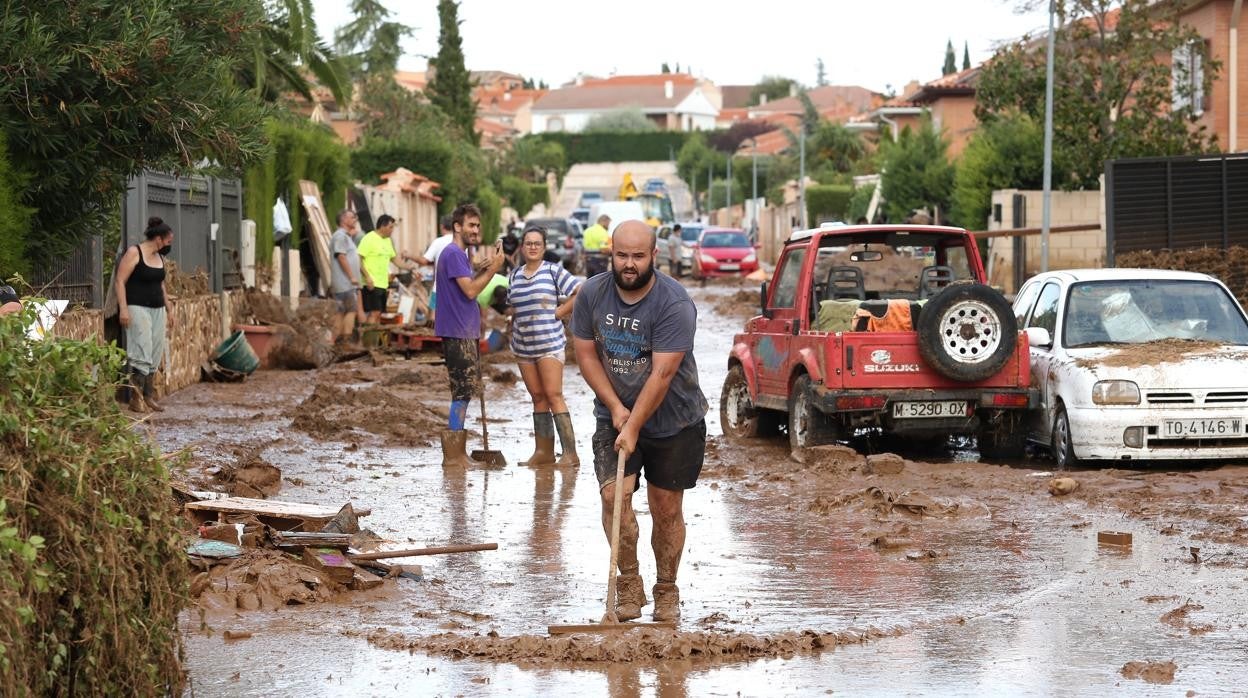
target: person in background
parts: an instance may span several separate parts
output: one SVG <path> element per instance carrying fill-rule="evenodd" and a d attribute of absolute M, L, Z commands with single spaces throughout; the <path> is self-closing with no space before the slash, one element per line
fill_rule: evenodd
<path fill-rule="evenodd" d="M 531 224 L 524 229 L 521 246 L 524 264 L 516 268 L 510 276 L 508 299 L 513 311 L 511 348 L 516 357 L 521 375 L 533 403 L 535 451 L 522 465 L 536 466 L 540 465 L 579 466 L 570 414 L 563 396 L 563 372 L 566 343 L 563 321 L 572 313 L 581 282 L 560 264 L 546 261 L 543 255 L 546 248 L 546 230 L 539 225 Z M 554 438 L 557 431 L 563 452 L 557 462 L 554 455 Z"/>
<path fill-rule="evenodd" d="M 345 341 L 352 336 L 356 319 L 362 324 L 365 319 L 360 290 L 361 265 L 357 247 L 352 238 L 352 232 L 358 224 L 357 215 L 352 211 L 344 210 L 337 213 L 337 227 L 331 239 L 331 253 L 335 261 L 331 266 L 331 293 L 338 304 L 339 318 L 333 330 L 335 341 Z"/>
<path fill-rule="evenodd" d="M 12 286 L 4 285 L 0 285 L 0 316 L 18 313 L 22 311 L 22 305 L 20 301 L 20 297 Z"/>
<path fill-rule="evenodd" d="M 599 216 L 595 224 L 586 229 L 583 234 L 583 249 L 586 254 L 586 274 L 591 277 L 606 270 L 608 260 L 606 256 L 609 250 L 610 237 L 608 232 L 611 220 L 608 215 L 604 214 Z"/>
<path fill-rule="evenodd" d="M 391 238 L 397 221 L 391 216 L 384 214 L 377 218 L 377 229 L 366 234 L 361 240 L 358 247 L 364 286 L 362 293 L 362 304 L 369 323 L 377 323 L 386 308 L 390 278 L 390 263 L 397 256 Z"/>
<path fill-rule="evenodd" d="M 438 257 L 447 246 L 453 243 L 454 236 L 452 214 L 446 214 L 440 220 L 440 235 L 431 242 L 424 254 L 413 259 L 416 264 L 434 267 L 434 282 L 431 288 L 429 306 L 431 313 L 435 312 L 437 295 L 436 278 L 436 265 Z"/>
<path fill-rule="evenodd" d="M 118 303 L 119 321 L 125 332 L 126 353 L 130 373 L 129 406 L 134 412 L 164 411 L 155 399 L 154 376 L 165 354 L 166 329 L 173 324 L 166 311 L 167 302 L 165 258 L 171 250 L 174 232 L 160 217 L 150 217 L 144 235 L 146 240 L 125 250 L 118 266 L 114 283 Z"/>
<path fill-rule="evenodd" d="M 475 204 L 467 203 L 458 205 L 453 213 L 454 242 L 443 250 L 436 267 L 437 282 L 441 290 L 440 308 L 435 317 L 435 334 L 440 337 L 451 390 L 451 402 L 448 414 L 448 429 L 441 434 L 444 467 L 462 467 L 470 464 L 466 451 L 465 417 L 468 404 L 475 390 L 483 389 L 479 374 L 479 343 L 481 331 L 481 313 L 476 300 L 504 263 L 501 251 L 474 268 L 466 251 L 470 246 L 480 245 L 481 239 L 481 212 Z"/>

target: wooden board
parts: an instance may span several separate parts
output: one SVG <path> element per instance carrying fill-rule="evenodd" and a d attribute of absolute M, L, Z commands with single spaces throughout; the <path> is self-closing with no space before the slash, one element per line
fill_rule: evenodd
<path fill-rule="evenodd" d="M 371 589 L 380 586 L 383 582 L 382 578 L 365 570 L 357 568 L 351 581 L 350 586 L 351 590 L 362 590 Z"/>
<path fill-rule="evenodd" d="M 340 512 L 340 507 L 334 507 L 266 499 L 257 499 L 238 497 L 230 497 L 222 499 L 187 503 L 184 508 L 199 522 L 216 519 L 223 520 L 226 515 L 233 514 L 252 515 L 265 519 L 279 520 L 295 524 L 306 524 L 316 530 L 334 518 Z M 366 516 L 371 512 L 366 509 L 356 509 L 356 516 Z M 281 530 L 291 530 L 284 526 Z"/>
<path fill-rule="evenodd" d="M 347 558 L 343 552 L 332 548 L 305 548 L 303 552 L 303 563 L 324 574 L 338 584 L 350 585 L 358 570 Z"/>
<path fill-rule="evenodd" d="M 314 181 L 300 180 L 299 184 L 303 207 L 311 230 L 310 242 L 319 276 L 322 292 L 328 292 L 332 271 L 331 241 L 333 230 L 330 226 L 318 186 Z"/>

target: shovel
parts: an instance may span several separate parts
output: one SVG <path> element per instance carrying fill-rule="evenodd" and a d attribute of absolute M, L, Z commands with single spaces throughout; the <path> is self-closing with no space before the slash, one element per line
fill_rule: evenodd
<path fill-rule="evenodd" d="M 505 456 L 500 452 L 489 448 L 485 398 L 485 385 L 479 348 L 478 350 L 478 378 L 481 383 L 480 390 L 481 421 L 483 440 L 483 448 L 474 450 L 470 456 L 473 460 L 491 465 L 506 465 Z"/>

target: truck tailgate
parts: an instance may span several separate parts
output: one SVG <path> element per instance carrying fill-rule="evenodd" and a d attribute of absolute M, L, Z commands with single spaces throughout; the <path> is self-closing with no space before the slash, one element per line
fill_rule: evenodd
<path fill-rule="evenodd" d="M 922 359 L 919 352 L 916 332 L 883 333 L 879 332 L 848 332 L 842 334 L 840 365 L 844 367 L 841 378 L 845 389 L 1006 387 L 1011 388 L 1024 388 L 1030 385 L 1029 355 L 1026 336 L 1020 333 L 1015 351 L 1000 371 L 989 379 L 974 383 L 954 381 L 940 374 Z"/>

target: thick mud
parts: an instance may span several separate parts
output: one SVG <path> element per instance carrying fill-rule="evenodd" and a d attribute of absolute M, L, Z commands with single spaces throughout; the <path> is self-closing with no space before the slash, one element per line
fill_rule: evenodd
<path fill-rule="evenodd" d="M 225 488 L 211 473 L 250 452 L 282 473 L 280 499 L 338 506 L 347 500 L 373 511 L 362 521 L 392 548 L 497 541 L 497 551 L 394 561 L 423 565 L 423 579 L 397 578 L 372 591 L 338 593 L 286 569 L 282 591 L 330 597 L 301 603 L 247 591 L 245 571 L 221 571 L 243 595 L 221 598 L 211 614 L 189 609 L 182 619 L 195 695 L 409 695 L 413 690 L 433 694 L 789 695 L 833 691 L 857 694 L 1103 694 L 1119 686 L 1139 695 L 1236 693 L 1242 683 L 1243 632 L 1248 623 L 1248 468 L 1237 464 L 1163 464 L 1152 470 L 1088 469 L 1056 474 L 1047 458 L 1004 464 L 979 463 L 973 442 L 910 445 L 869 440 L 790 454 L 784 437 L 737 442 L 721 437 L 716 406 L 726 370 L 726 346 L 744 317 L 718 312 L 716 305 L 752 287 L 722 282 L 691 290 L 701 312 L 695 354 L 709 402 L 707 460 L 698 486 L 685 494 L 687 538 L 679 579 L 682 618 L 677 632 L 635 631 L 608 639 L 600 635 L 546 636 L 547 624 L 597 623 L 603 613 L 607 560 L 589 444 L 593 426 L 591 398 L 574 364 L 566 367 L 564 384 L 583 464 L 579 469 L 517 467 L 533 450 L 529 399 L 522 383 L 495 377 L 517 369 L 500 354 L 486 361 L 490 445 L 507 455 L 508 467 L 443 471 L 437 441 L 448 399 L 445 371 L 434 354 L 362 360 L 307 372 L 263 371 L 243 384 L 202 384 L 171 396 L 154 422 L 154 435 L 165 449 L 191 452 L 189 479 Z M 648 590 L 656 577 L 644 491 L 632 500 L 641 526 L 640 570 Z M 1124 548 L 1097 544 L 1098 531 L 1129 531 L 1134 544 Z M 1078 487 L 1056 495 L 1049 490 L 1057 477 L 1073 478 Z M 318 414 L 329 427 L 308 432 L 298 425 Z M 214 578 L 200 592 L 214 593 L 227 582 Z M 250 639 L 223 641 L 225 631 L 251 634 Z M 475 401 L 468 425 L 480 431 Z M 481 447 L 474 431 L 468 449 Z"/>

